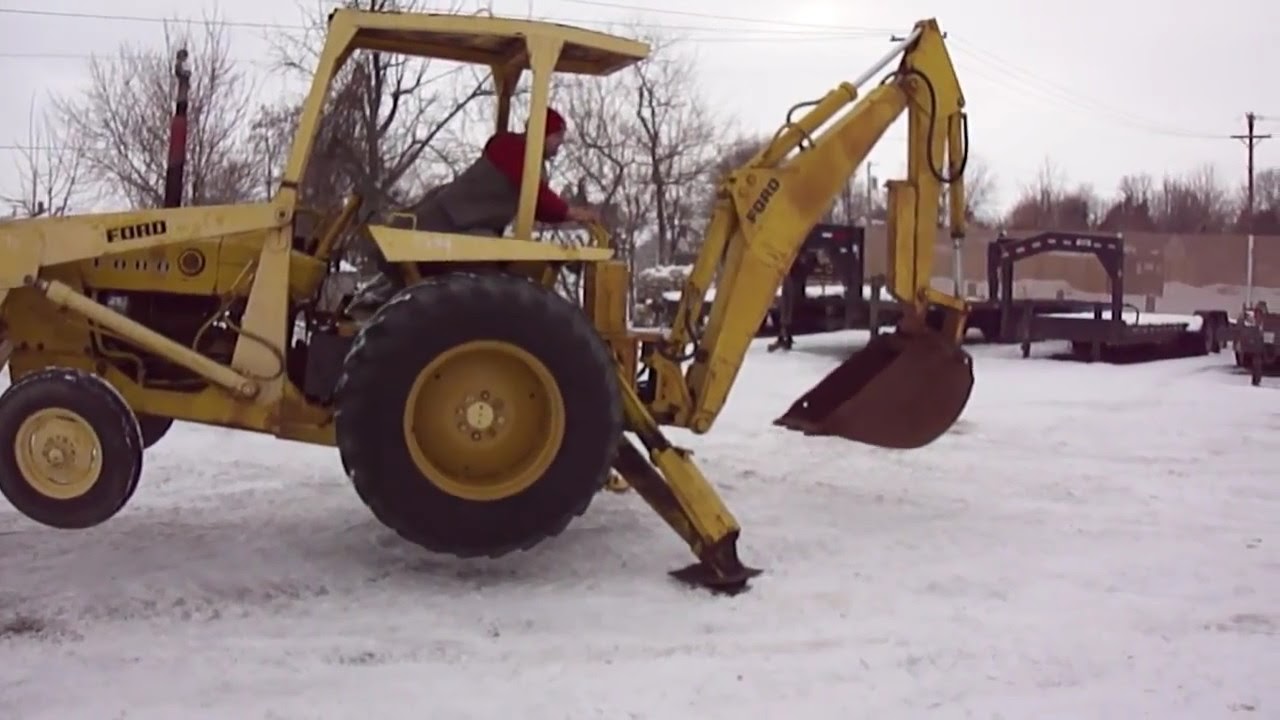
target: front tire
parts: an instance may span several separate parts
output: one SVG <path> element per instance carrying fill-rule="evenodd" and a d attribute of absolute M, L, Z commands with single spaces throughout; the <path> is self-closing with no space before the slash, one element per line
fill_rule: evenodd
<path fill-rule="evenodd" d="M 581 515 L 606 483 L 623 428 L 617 368 L 609 350 L 578 306 L 527 279 L 501 274 L 453 273 L 430 278 L 398 293 L 376 313 L 354 341 L 336 389 L 336 432 L 340 454 L 357 493 L 380 521 L 405 538 L 428 549 L 464 557 L 498 556 L 529 547 L 562 531 L 575 516 Z"/>
<path fill-rule="evenodd" d="M 25 516 L 47 526 L 63 529 L 84 529 L 107 521 L 123 508 L 138 485 L 142 464 L 143 439 L 135 414 L 113 387 L 97 375 L 75 369 L 51 368 L 28 374 L 10 386 L 0 398 L 0 492 Z"/>

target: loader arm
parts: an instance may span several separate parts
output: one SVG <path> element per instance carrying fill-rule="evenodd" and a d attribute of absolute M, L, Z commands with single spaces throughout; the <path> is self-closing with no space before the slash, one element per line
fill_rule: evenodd
<path fill-rule="evenodd" d="M 906 179 L 888 183 L 888 289 L 906 307 L 900 333 L 924 332 L 925 310 L 940 306 L 946 318 L 942 334 L 958 346 L 968 306 L 961 300 L 930 288 L 942 186 L 949 185 L 950 229 L 953 238 L 965 235 L 963 168 L 967 155 L 963 95 L 937 22 L 926 19 L 858 80 L 840 85 L 811 105 L 803 117 L 788 120 L 768 145 L 742 167 L 729 174 L 718 191 L 705 242 L 682 291 L 671 331 L 651 360 L 656 382 L 651 408 L 665 423 L 701 432 L 709 430 L 722 409 L 753 338 L 812 226 L 821 220 L 885 132 L 905 111 L 909 120 Z M 899 65 L 879 84 L 859 96 L 859 88 L 899 57 Z M 714 282 L 716 294 L 703 332 L 696 330 L 707 292 Z"/>

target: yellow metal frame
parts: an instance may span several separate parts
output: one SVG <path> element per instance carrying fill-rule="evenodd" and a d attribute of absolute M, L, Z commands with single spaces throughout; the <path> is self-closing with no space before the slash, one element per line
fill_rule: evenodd
<path fill-rule="evenodd" d="M 751 342 L 810 229 L 826 212 L 891 124 L 906 111 L 909 125 L 907 178 L 890 181 L 888 210 L 889 266 L 887 289 L 907 306 L 905 327 L 920 327 L 930 305 L 942 308 L 947 329 L 958 344 L 968 307 L 963 300 L 930 288 L 938 226 L 939 201 L 943 180 L 949 182 L 950 234 L 960 238 L 965 234 L 963 166 L 966 159 L 964 99 L 940 29 L 935 20 L 925 20 L 881 62 L 882 66 L 900 56 L 900 63 L 884 82 L 860 95 L 859 83 L 842 83 L 816 102 L 807 113 L 780 129 L 771 142 L 741 168 L 731 173 L 719 188 L 705 241 L 684 287 L 669 336 L 660 341 L 652 359 L 658 393 L 650 408 L 665 423 L 704 433 L 711 428 L 722 409 Z M 717 293 L 702 334 L 693 331 L 713 281 Z M 686 370 L 677 360 L 690 344 L 697 348 Z"/>

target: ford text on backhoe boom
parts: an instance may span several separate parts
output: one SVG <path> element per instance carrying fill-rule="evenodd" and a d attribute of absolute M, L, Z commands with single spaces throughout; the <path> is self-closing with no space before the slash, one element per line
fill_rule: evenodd
<path fill-rule="evenodd" d="M 966 403 L 972 379 L 968 358 L 957 348 L 965 305 L 929 289 L 940 185 L 950 181 L 951 207 L 962 208 L 963 122 L 961 95 L 937 25 L 924 21 L 860 82 L 841 85 L 780 131 L 773 141 L 723 185 L 673 330 L 654 334 L 627 327 L 627 265 L 614 258 L 606 231 L 591 227 L 593 247 L 571 248 L 533 241 L 534 199 L 550 81 L 555 71 L 606 76 L 648 56 L 645 44 L 566 26 L 493 17 L 370 12 L 335 10 L 280 185 L 269 202 L 211 207 L 174 207 L 15 221 L 0 225 L 0 358 L 8 360 L 13 383 L 0 399 L 0 490 L 24 515 L 52 527 L 83 528 L 107 521 L 125 506 L 139 482 L 143 450 L 161 440 L 174 419 L 268 433 L 284 438 L 335 446 L 357 494 L 383 524 L 422 547 L 463 557 L 502 555 L 557 534 L 586 509 L 614 469 L 683 537 L 699 561 L 675 575 L 716 589 L 737 590 L 755 573 L 737 558 L 738 524 L 688 455 L 663 437 L 663 424 L 707 432 L 721 410 L 754 333 L 806 234 L 896 116 L 909 115 L 908 177 L 890 187 L 891 289 L 911 306 L 898 332 L 853 356 L 783 414 L 780 426 L 891 447 L 920 447 L 945 431 Z M 358 194 L 306 232 L 298 196 L 331 82 L 351 53 L 360 49 L 487 64 L 496 83 L 498 130 L 509 126 L 512 91 L 526 71 L 533 76 L 524 181 L 510 238 L 479 237 L 373 224 Z M 333 296 L 332 260 L 353 232 L 369 237 L 403 288 L 368 319 L 354 319 Z M 565 266 L 582 269 L 586 290 L 580 303 L 556 294 L 555 277 Z M 181 187 L 185 100 L 178 98 L 169 187 Z M 711 282 L 719 289 L 704 331 L 693 326 Z M 899 57 L 896 70 L 858 101 L 858 87 Z M 944 310 L 941 329 L 924 322 L 930 306 Z M 963 233 L 963 218 L 954 213 L 951 231 Z"/>

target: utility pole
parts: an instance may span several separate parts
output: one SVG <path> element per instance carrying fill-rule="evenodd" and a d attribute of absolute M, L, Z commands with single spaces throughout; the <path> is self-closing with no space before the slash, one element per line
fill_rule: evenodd
<path fill-rule="evenodd" d="M 865 189 L 866 197 L 866 209 L 867 221 L 869 224 L 875 209 L 874 204 L 874 193 L 875 179 L 872 173 L 872 167 L 876 164 L 869 160 L 865 163 L 866 167 L 866 185 Z"/>
<path fill-rule="evenodd" d="M 1255 132 L 1257 116 L 1255 112 L 1249 112 L 1245 114 L 1246 126 L 1246 134 L 1238 134 L 1231 137 L 1242 141 L 1247 149 L 1247 175 L 1246 228 L 1248 233 L 1252 234 L 1253 230 L 1254 205 L 1255 189 L 1254 182 L 1255 178 L 1254 165 L 1255 149 L 1261 141 L 1273 137 L 1269 134 L 1260 135 Z"/>
<path fill-rule="evenodd" d="M 1247 256 L 1246 267 L 1245 308 L 1252 306 L 1255 240 L 1254 233 L 1255 182 L 1254 161 L 1255 149 L 1262 140 L 1269 139 L 1271 135 L 1258 135 L 1255 130 L 1257 115 L 1253 112 L 1247 112 L 1245 116 L 1246 122 L 1246 134 L 1230 136 L 1245 143 L 1247 151 L 1247 187 L 1246 210 Z"/>

